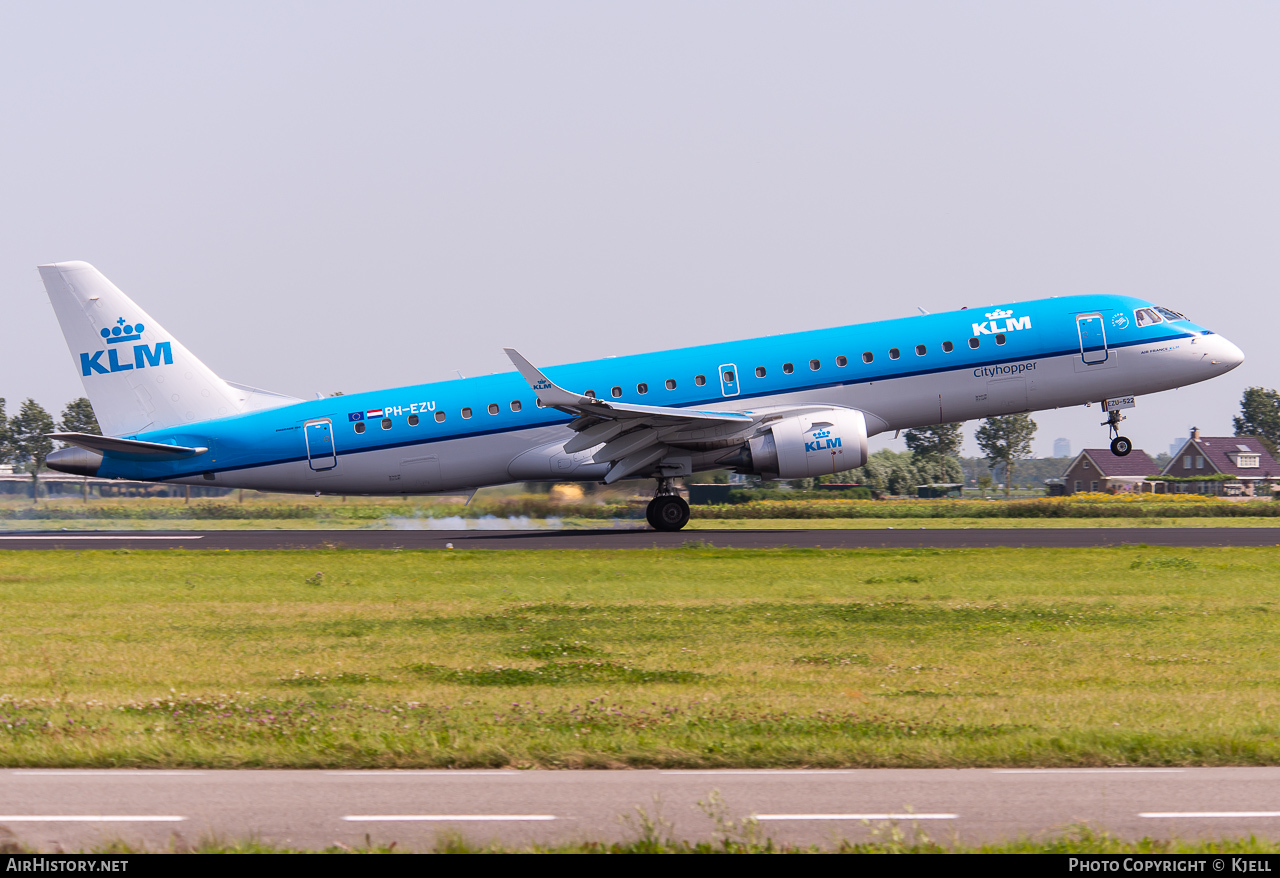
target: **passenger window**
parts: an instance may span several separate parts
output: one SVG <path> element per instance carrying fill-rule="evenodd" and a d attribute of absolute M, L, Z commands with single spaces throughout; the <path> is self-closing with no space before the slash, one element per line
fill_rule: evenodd
<path fill-rule="evenodd" d="M 535 400 L 537 408 L 546 408 L 546 406 L 540 398 L 536 398 Z"/>
<path fill-rule="evenodd" d="M 755 371 L 755 377 L 762 378 L 766 377 L 767 371 L 765 367 L 756 367 L 754 371 Z"/>
<path fill-rule="evenodd" d="M 487 408 L 488 413 L 491 415 L 497 415 L 500 409 L 497 403 L 490 403 Z"/>
<path fill-rule="evenodd" d="M 1005 334 L 1000 333 L 995 335 L 995 341 L 997 345 L 1001 345 L 1005 344 L 1007 339 Z"/>
<path fill-rule="evenodd" d="M 793 364 L 788 362 L 783 364 L 783 370 L 784 374 L 792 374 L 794 370 Z"/>
<path fill-rule="evenodd" d="M 667 379 L 665 382 L 665 386 L 667 390 L 674 390 L 677 386 L 677 382 L 673 379 Z"/>
<path fill-rule="evenodd" d="M 643 395 L 648 393 L 648 387 L 647 383 L 639 383 L 636 388 L 639 395 Z"/>
<path fill-rule="evenodd" d="M 364 421 L 355 422 L 354 429 L 357 434 L 364 434 L 366 427 Z"/>
<path fill-rule="evenodd" d="M 622 394 L 622 388 L 619 386 L 614 386 L 611 390 L 611 396 L 615 398 L 620 398 Z"/>
<path fill-rule="evenodd" d="M 890 359 L 893 360 L 900 358 L 900 350 L 896 348 L 891 348 L 889 352 Z"/>
<path fill-rule="evenodd" d="M 971 349 L 975 349 L 979 348 L 980 340 L 976 337 L 972 337 L 968 340 L 968 344 Z"/>
<path fill-rule="evenodd" d="M 733 371 L 726 370 L 723 374 L 723 379 L 726 384 L 731 384 L 735 382 L 735 375 Z"/>
<path fill-rule="evenodd" d="M 461 411 L 461 415 L 463 419 L 470 419 L 473 413 L 471 407 L 464 407 Z"/>
<path fill-rule="evenodd" d="M 584 395 L 589 398 L 596 398 L 596 394 L 594 390 L 587 390 Z"/>
<path fill-rule="evenodd" d="M 511 412 L 520 412 L 522 408 L 522 403 L 518 400 L 513 400 L 510 404 Z"/>
<path fill-rule="evenodd" d="M 926 345 L 920 344 L 915 347 L 915 352 L 917 356 L 923 356 L 927 354 L 927 350 Z"/>
<path fill-rule="evenodd" d="M 695 379 L 695 385 L 700 387 L 706 385 L 706 377 L 703 375 L 696 375 L 694 381 Z"/>
<path fill-rule="evenodd" d="M 865 352 L 862 356 L 863 362 L 868 364 L 873 362 L 874 358 L 874 354 L 871 352 Z"/>
<path fill-rule="evenodd" d="M 811 359 L 809 362 L 810 369 L 813 371 L 818 371 L 821 366 L 819 359 Z"/>
<path fill-rule="evenodd" d="M 384 418 L 381 422 L 382 429 L 387 430 L 391 429 L 392 425 L 392 420 L 389 418 Z"/>
<path fill-rule="evenodd" d="M 434 416 L 436 421 L 441 423 L 445 421 L 446 416 L 444 411 L 437 411 Z"/>
<path fill-rule="evenodd" d="M 847 364 L 847 357 L 841 355 L 836 358 L 836 365 L 839 367 L 845 367 Z"/>
<path fill-rule="evenodd" d="M 949 353 L 953 351 L 954 347 L 951 341 L 944 341 L 942 344 L 943 351 Z"/>
<path fill-rule="evenodd" d="M 407 420 L 409 426 L 415 426 L 415 427 L 419 425 L 419 416 L 416 414 L 410 414 Z"/>

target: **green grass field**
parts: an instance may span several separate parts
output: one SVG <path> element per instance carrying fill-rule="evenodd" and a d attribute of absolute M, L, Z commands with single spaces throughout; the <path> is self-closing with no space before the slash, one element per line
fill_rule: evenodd
<path fill-rule="evenodd" d="M 623 552 L 0 552 L 0 764 L 11 766 L 856 766 L 1272 764 L 1280 760 L 1279 552 L 1274 549 L 731 550 L 693 547 Z"/>

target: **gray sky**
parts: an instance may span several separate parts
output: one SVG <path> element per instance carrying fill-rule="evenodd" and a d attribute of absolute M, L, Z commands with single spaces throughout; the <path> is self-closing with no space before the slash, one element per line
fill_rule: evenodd
<path fill-rule="evenodd" d="M 1271 341 L 1278 262 L 1280 6 L 1273 3 L 545 3 L 216 3 L 7 3 L 0 19 L 0 284 L 10 328 L 0 349 L 0 390 L 12 410 L 27 395 L 56 410 L 83 391 L 33 266 L 77 258 L 91 261 L 223 377 L 295 394 L 369 389 L 509 369 L 500 348 L 512 344 L 541 364 L 628 353 L 1004 301 L 1096 291 L 1148 296 L 1220 332 L 1246 350 L 1246 365 L 1214 382 L 1141 400 L 1125 426 L 1138 447 L 1157 453 L 1194 422 L 1208 433 L 1227 433 L 1245 385 L 1277 386 L 1280 353 Z M 1038 455 L 1063 435 L 1076 447 L 1106 444 L 1096 407 L 1039 414 Z"/>

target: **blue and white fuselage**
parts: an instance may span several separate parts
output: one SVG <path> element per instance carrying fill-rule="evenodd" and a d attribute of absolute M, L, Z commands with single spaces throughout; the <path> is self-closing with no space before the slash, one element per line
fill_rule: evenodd
<path fill-rule="evenodd" d="M 1028 301 L 557 366 L 539 372 L 512 351 L 519 371 L 300 402 L 221 381 L 88 264 L 63 263 L 40 268 L 103 432 L 124 441 L 119 446 L 82 444 L 50 457 L 50 465 L 101 477 L 332 494 L 411 494 L 456 491 L 525 480 L 616 480 L 623 477 L 672 477 L 729 466 L 786 478 L 853 468 L 864 463 L 866 438 L 881 432 L 1158 393 L 1218 376 L 1243 362 L 1243 354 L 1231 341 L 1144 299 L 1112 295 L 1085 295 Z"/>

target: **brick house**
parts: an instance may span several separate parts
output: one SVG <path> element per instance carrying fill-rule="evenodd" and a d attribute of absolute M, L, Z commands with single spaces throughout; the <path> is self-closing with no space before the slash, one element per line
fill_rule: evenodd
<path fill-rule="evenodd" d="M 1270 496 L 1272 487 L 1280 481 L 1280 466 L 1256 437 L 1202 437 L 1197 429 L 1193 429 L 1189 438 L 1160 474 L 1167 477 L 1191 480 L 1160 482 L 1160 488 L 1167 493 L 1193 493 L 1226 496 Z"/>
<path fill-rule="evenodd" d="M 1136 448 L 1125 457 L 1116 457 L 1109 448 L 1086 448 L 1076 456 L 1062 476 L 1062 494 L 1075 494 L 1081 491 L 1101 491 L 1108 494 L 1126 493 L 1153 489 L 1146 477 L 1160 474 L 1160 469 L 1147 453 Z"/>
<path fill-rule="evenodd" d="M 1137 492 L 1153 490 L 1146 478 L 1160 474 L 1159 466 L 1143 451 L 1135 449 L 1125 457 L 1115 456 L 1108 448 L 1100 449 L 1084 449 L 1072 462 L 1063 475 L 1064 493 L 1068 495 L 1080 492 Z"/>

